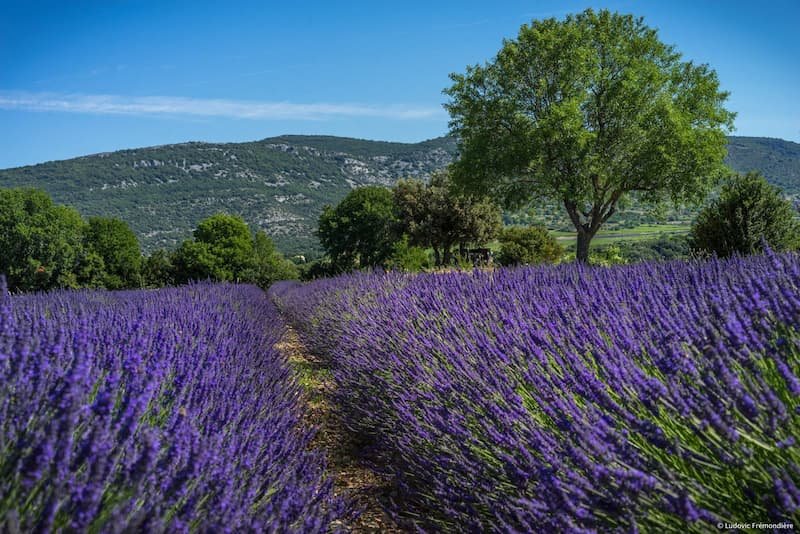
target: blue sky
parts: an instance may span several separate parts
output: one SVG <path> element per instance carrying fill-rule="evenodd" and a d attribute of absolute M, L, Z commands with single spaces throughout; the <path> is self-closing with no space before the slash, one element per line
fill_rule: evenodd
<path fill-rule="evenodd" d="M 335 135 L 412 142 L 446 134 L 448 117 L 441 106 L 449 73 L 492 58 L 505 38 L 515 37 L 520 25 L 534 19 L 580 11 L 591 6 L 644 16 L 647 24 L 659 29 L 661 40 L 676 45 L 687 59 L 710 64 L 718 73 L 724 89 L 731 92 L 729 107 L 738 113 L 736 135 L 773 136 L 800 142 L 800 38 L 800 1 L 614 1 L 602 2 L 542 1 L 268 2 L 69 1 L 49 2 L 0 0 L 0 168 L 125 148 L 188 141 L 244 141 L 286 133 Z"/>

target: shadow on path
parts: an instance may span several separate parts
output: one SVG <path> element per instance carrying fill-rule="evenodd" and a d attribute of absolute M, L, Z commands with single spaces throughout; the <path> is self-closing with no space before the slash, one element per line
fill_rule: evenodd
<path fill-rule="evenodd" d="M 359 448 L 354 438 L 341 423 L 331 402 L 335 386 L 328 363 L 312 354 L 306 348 L 295 330 L 289 325 L 284 336 L 276 346 L 285 356 L 294 369 L 307 397 L 306 424 L 319 429 L 311 445 L 326 452 L 328 471 L 334 480 L 334 493 L 338 496 L 345 495 L 361 513 L 357 517 L 344 519 L 341 523 L 333 525 L 354 533 L 377 532 L 403 532 L 385 511 L 381 503 L 391 491 L 388 481 L 370 469 L 360 457 Z"/>

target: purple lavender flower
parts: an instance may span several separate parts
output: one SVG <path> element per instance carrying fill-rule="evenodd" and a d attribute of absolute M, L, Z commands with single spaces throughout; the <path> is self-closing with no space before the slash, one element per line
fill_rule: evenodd
<path fill-rule="evenodd" d="M 800 433 L 800 257 L 771 255 L 687 263 L 678 262 L 599 269 L 577 265 L 424 275 L 358 273 L 307 284 L 289 283 L 273 285 L 270 294 L 316 352 L 332 362 L 344 424 L 372 441 L 376 456 L 394 478 L 397 497 L 392 511 L 418 529 L 465 531 L 651 531 L 714 530 L 718 521 L 784 520 L 797 513 L 796 488 L 800 486 L 800 452 L 793 442 Z"/>
<path fill-rule="evenodd" d="M 342 501 L 334 498 L 321 453 L 309 449 L 310 432 L 303 428 L 299 390 L 288 364 L 274 347 L 285 327 L 268 297 L 256 287 L 201 284 L 157 291 L 103 292 L 58 292 L 8 297 L 0 276 L 0 531 L 11 517 L 21 531 L 71 530 L 76 531 L 263 531 L 325 531 L 342 512 Z"/>

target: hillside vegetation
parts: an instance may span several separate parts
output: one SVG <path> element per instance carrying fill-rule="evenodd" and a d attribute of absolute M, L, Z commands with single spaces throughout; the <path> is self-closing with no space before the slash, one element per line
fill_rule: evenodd
<path fill-rule="evenodd" d="M 322 205 L 338 202 L 351 188 L 368 184 L 391 185 L 403 176 L 427 178 L 432 171 L 449 164 L 455 151 L 455 143 L 446 137 L 417 144 L 390 143 L 330 137 L 284 136 L 256 142 L 221 144 L 195 142 L 105 153 L 0 171 L 0 187 L 32 186 L 47 190 L 56 202 L 75 206 L 83 215 L 100 215 L 117 217 L 129 223 L 139 236 L 146 251 L 161 247 L 173 247 L 189 236 L 198 222 L 208 216 L 221 211 L 241 215 L 252 227 L 266 230 L 276 241 L 281 249 L 289 253 L 304 253 L 318 248 L 313 234 Z"/>
<path fill-rule="evenodd" d="M 161 247 L 174 247 L 189 236 L 199 221 L 219 211 L 241 215 L 253 228 L 264 229 L 275 241 L 279 249 L 288 254 L 313 254 L 320 249 L 314 234 L 323 205 L 337 203 L 352 188 L 368 184 L 392 185 L 403 177 L 428 178 L 432 172 L 449 164 L 456 154 L 456 143 L 452 138 L 444 137 L 414 144 L 372 141 L 326 136 L 280 136 L 255 142 L 218 144 L 196 142 L 111 152 L 0 171 L 0 187 L 34 186 L 46 190 L 56 202 L 74 206 L 85 216 L 101 215 L 119 218 L 129 223 L 140 239 L 145 252 Z M 793 196 L 800 195 L 800 144 L 776 139 L 731 136 L 727 161 L 738 172 L 761 169 L 769 181 Z M 538 209 L 538 217 L 551 225 L 556 222 L 547 209 Z M 639 222 L 645 221 L 634 207 L 615 218 L 636 216 Z"/>
<path fill-rule="evenodd" d="M 729 141 L 727 162 L 729 166 L 742 173 L 754 170 L 760 170 L 772 184 L 778 186 L 789 195 L 795 197 L 800 196 L 800 144 L 775 138 L 745 137 L 731 137 Z"/>

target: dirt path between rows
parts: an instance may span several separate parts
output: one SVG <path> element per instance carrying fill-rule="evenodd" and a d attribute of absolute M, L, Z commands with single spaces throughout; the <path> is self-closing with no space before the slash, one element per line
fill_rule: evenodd
<path fill-rule="evenodd" d="M 308 406 L 305 424 L 319 429 L 311 446 L 326 451 L 328 472 L 334 478 L 334 495 L 347 495 L 357 508 L 364 511 L 354 519 L 345 519 L 335 527 L 343 527 L 346 531 L 355 533 L 378 532 L 398 533 L 403 531 L 384 511 L 381 501 L 388 494 L 390 487 L 387 481 L 365 465 L 353 440 L 339 420 L 331 400 L 335 387 L 329 364 L 309 352 L 294 329 L 290 326 L 276 348 L 285 355 L 298 374 L 300 381 L 306 392 Z"/>

